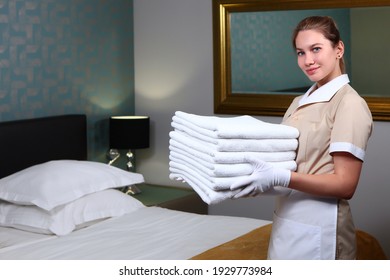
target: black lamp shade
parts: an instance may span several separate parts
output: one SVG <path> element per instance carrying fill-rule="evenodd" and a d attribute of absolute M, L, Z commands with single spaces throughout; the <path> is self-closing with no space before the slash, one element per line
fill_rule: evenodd
<path fill-rule="evenodd" d="M 114 116 L 110 118 L 109 125 L 110 133 L 109 142 L 110 148 L 115 149 L 134 149 L 149 148 L 149 133 L 150 121 L 149 117 L 145 116 Z"/>

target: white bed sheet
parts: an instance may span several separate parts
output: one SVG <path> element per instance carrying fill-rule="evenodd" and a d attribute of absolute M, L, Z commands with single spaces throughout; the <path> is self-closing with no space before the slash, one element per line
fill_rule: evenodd
<path fill-rule="evenodd" d="M 56 238 L 52 235 L 48 235 L 29 232 L 12 228 L 4 227 L 0 227 L 0 251 L 5 251 L 11 248 L 16 248 L 19 246 L 24 246 L 27 244 L 38 242 L 49 239 Z"/>
<path fill-rule="evenodd" d="M 12 260 L 21 259 L 36 259 L 40 260 L 53 259 L 59 259 L 78 260 L 82 259 L 95 260 L 119 260 L 123 259 L 144 260 L 171 260 L 188 259 L 209 249 L 231 240 L 256 228 L 270 223 L 270 221 L 247 218 L 210 215 L 202 215 L 170 210 L 158 207 L 146 207 L 124 216 L 110 219 L 103 221 L 86 228 L 78 230 L 66 236 L 58 237 L 43 235 L 21 233 L 14 241 L 8 241 L 8 246 L 0 249 L 0 259 Z M 1 237 L 0 242 L 4 242 Z"/>

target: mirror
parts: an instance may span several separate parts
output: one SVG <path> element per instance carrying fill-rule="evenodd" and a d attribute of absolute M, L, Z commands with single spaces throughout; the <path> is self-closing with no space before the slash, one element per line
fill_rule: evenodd
<path fill-rule="evenodd" d="M 351 85 L 366 99 L 375 121 L 390 121 L 390 93 L 387 75 L 390 63 L 386 48 L 390 39 L 386 39 L 388 43 L 381 43 L 375 40 L 379 37 L 389 38 L 386 26 L 389 26 L 390 17 L 383 14 L 387 11 L 390 15 L 390 1 L 368 0 L 351 1 L 347 0 L 332 1 L 262 0 L 213 0 L 214 61 L 214 113 L 219 114 L 241 114 L 275 116 L 283 116 L 294 97 L 305 92 L 311 83 L 296 65 L 296 57 L 291 44 L 291 36 L 292 30 L 299 21 L 308 15 L 317 14 L 328 14 L 334 18 L 338 24 L 346 49 L 345 58 Z M 373 33 L 372 27 L 380 16 L 372 15 L 373 12 L 382 14 L 387 25 L 382 23 Z M 246 43 L 247 38 L 261 38 L 250 43 Z M 377 73 L 372 72 L 377 68 L 382 69 Z M 371 66 L 375 62 L 382 66 Z M 375 49 L 367 52 L 367 47 Z M 376 55 L 379 59 L 373 59 L 372 55 Z M 268 41 L 269 45 L 265 45 L 264 41 Z M 270 83 L 273 79 L 278 83 Z M 374 42 L 369 36 L 374 36 Z M 276 40 L 283 39 L 282 43 Z M 369 29 L 366 34 L 364 29 Z M 380 51 L 378 47 L 384 50 Z"/>

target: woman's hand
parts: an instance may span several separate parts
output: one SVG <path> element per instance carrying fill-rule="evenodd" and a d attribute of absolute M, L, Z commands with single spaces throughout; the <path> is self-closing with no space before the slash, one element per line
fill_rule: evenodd
<path fill-rule="evenodd" d="M 262 193 L 266 192 L 270 189 L 276 186 L 288 187 L 290 180 L 291 175 L 291 171 L 284 169 L 274 167 L 270 164 L 255 157 L 249 157 L 244 159 L 245 161 L 252 164 L 254 168 L 252 174 L 244 178 L 233 183 L 230 189 L 236 191 L 234 190 L 242 189 L 232 198 L 239 198 L 249 196 L 255 196 Z"/>

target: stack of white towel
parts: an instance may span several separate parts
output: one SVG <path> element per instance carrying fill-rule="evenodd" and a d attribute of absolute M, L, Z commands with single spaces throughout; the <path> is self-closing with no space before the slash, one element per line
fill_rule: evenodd
<path fill-rule="evenodd" d="M 213 116 L 202 116 L 176 111 L 171 123 L 173 130 L 169 133 L 170 139 L 169 154 L 170 179 L 183 181 L 190 185 L 199 195 L 203 201 L 209 204 L 214 204 L 230 198 L 237 192 L 230 191 L 231 184 L 243 176 L 249 176 L 253 170 L 253 166 L 244 159 L 249 155 L 253 155 L 278 167 L 292 170 L 296 169 L 295 155 L 298 144 L 297 140 L 299 133 L 297 129 L 286 125 L 267 123 L 249 116 L 229 117 L 224 118 Z"/>

